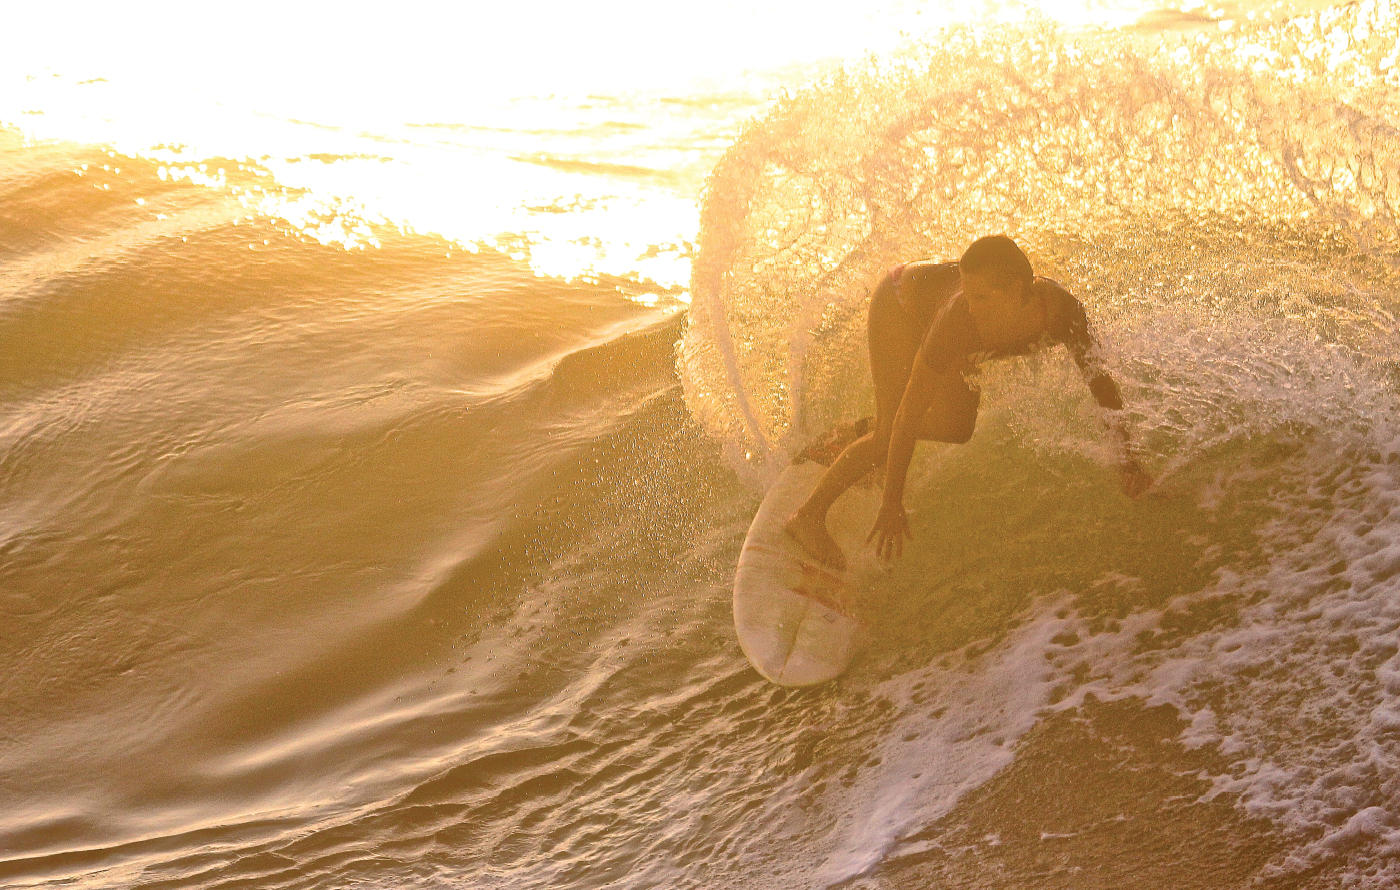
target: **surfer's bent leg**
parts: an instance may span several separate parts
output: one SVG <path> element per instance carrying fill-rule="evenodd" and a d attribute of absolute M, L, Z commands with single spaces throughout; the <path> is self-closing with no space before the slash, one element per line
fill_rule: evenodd
<path fill-rule="evenodd" d="M 960 373 L 951 373 L 937 381 L 933 400 L 918 429 L 917 436 L 921 440 L 960 444 L 966 443 L 971 437 L 975 427 L 980 400 L 980 389 L 970 386 Z"/>
<path fill-rule="evenodd" d="M 896 297 L 899 275 L 897 269 L 885 277 L 872 295 L 868 324 L 869 348 L 877 411 L 875 430 L 849 444 L 827 470 L 812 493 L 787 522 L 787 531 L 814 556 L 838 568 L 844 568 L 844 557 L 825 527 L 826 514 L 837 498 L 847 489 L 884 461 L 895 416 L 908 381 L 919 345 L 921 332 L 918 325 L 900 305 Z"/>

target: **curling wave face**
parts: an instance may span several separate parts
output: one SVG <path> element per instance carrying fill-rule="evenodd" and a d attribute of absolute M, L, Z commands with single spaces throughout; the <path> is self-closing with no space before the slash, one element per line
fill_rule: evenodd
<path fill-rule="evenodd" d="M 1110 341 L 1120 342 L 1164 313 L 1192 324 L 1229 314 L 1295 327 L 1297 334 L 1346 340 L 1353 358 L 1385 360 L 1362 340 L 1389 333 L 1366 293 L 1343 307 L 1349 293 L 1389 287 L 1400 250 L 1400 155 L 1394 128 L 1400 80 L 1392 4 L 1367 3 L 1208 41 L 1185 38 L 1149 49 L 1114 37 L 1076 43 L 1045 27 L 951 30 L 902 56 L 879 60 L 789 97 L 751 127 L 718 164 L 708 183 L 692 284 L 693 305 L 682 357 L 688 402 L 707 427 L 750 462 L 766 462 L 853 409 L 845 388 L 862 379 L 865 290 L 893 263 L 917 256 L 954 257 L 977 235 L 1004 230 L 1024 243 L 1041 273 L 1063 279 L 1086 302 Z"/>
<path fill-rule="evenodd" d="M 690 410 L 721 442 L 738 475 L 760 490 L 810 435 L 871 410 L 864 326 L 868 289 L 890 265 L 915 257 L 954 258 L 977 235 L 1007 231 L 1025 246 L 1039 272 L 1064 282 L 1087 306 L 1159 484 L 1157 495 L 1135 505 L 1117 498 L 1092 404 L 1067 359 L 1055 353 L 991 365 L 982 371 L 986 397 L 976 439 L 954 450 L 925 445 L 910 477 L 917 551 L 876 586 L 889 651 L 879 656 L 908 739 L 952 732 L 947 721 L 920 716 L 925 685 L 951 690 L 946 652 L 995 652 L 973 675 L 1008 671 L 1020 692 L 989 688 L 956 704 L 984 716 L 961 736 L 882 747 L 887 802 L 857 830 L 835 882 L 890 858 L 957 857 L 936 829 L 902 849 L 917 825 L 951 825 L 948 773 L 902 785 L 893 774 L 936 757 L 963 759 L 971 788 L 995 771 L 1000 749 L 1045 719 L 1107 700 L 1174 707 L 1180 774 L 1211 777 L 1199 799 L 1231 802 L 1244 817 L 1263 817 L 1289 841 L 1269 854 L 1260 874 L 1292 879 L 1326 870 L 1367 888 L 1393 885 L 1400 834 L 1400 749 L 1390 725 L 1400 701 L 1400 584 L 1395 579 L 1400 448 L 1395 416 L 1400 258 L 1400 32 L 1394 4 L 1381 0 L 1209 38 L 1191 35 L 1149 47 L 1121 38 L 1070 39 L 1049 27 L 949 31 L 902 55 L 873 61 L 783 99 L 724 155 L 708 182 L 680 367 Z M 971 739 L 989 731 L 999 740 L 976 755 Z M 1210 752 L 1209 767 L 1183 752 Z"/>

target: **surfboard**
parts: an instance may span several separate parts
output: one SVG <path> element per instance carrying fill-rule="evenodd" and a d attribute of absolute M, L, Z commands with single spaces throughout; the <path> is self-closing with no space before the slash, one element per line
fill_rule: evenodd
<path fill-rule="evenodd" d="M 733 604 L 736 631 L 742 650 L 759 673 L 770 681 L 787 686 L 808 686 L 833 680 L 847 669 L 869 635 L 867 625 L 852 608 L 860 571 L 862 549 L 879 507 L 879 490 L 857 486 L 844 493 L 829 513 L 827 526 L 847 557 L 848 569 L 842 573 L 813 559 L 783 528 L 788 517 L 807 498 L 827 468 L 820 463 L 808 460 L 788 467 L 768 491 L 750 527 L 740 555 L 735 578 Z"/>

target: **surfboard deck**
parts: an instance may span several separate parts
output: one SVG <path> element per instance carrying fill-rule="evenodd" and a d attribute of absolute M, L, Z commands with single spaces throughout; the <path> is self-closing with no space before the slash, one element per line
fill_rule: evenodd
<path fill-rule="evenodd" d="M 784 531 L 784 523 L 815 487 L 827 467 L 810 460 L 787 468 L 767 493 L 751 525 L 742 550 L 735 577 L 733 606 L 736 631 L 742 650 L 762 676 L 785 687 L 814 685 L 832 680 L 847 669 L 868 636 L 867 624 L 851 609 L 862 548 L 879 506 L 878 490 L 856 486 L 841 496 L 828 514 L 828 528 L 847 556 L 848 569 L 841 573 L 815 560 Z"/>

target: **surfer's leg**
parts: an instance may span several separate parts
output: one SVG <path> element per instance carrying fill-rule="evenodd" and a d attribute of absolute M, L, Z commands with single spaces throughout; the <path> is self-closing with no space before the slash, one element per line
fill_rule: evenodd
<path fill-rule="evenodd" d="M 881 441 L 873 431 L 855 440 L 843 451 L 826 471 L 809 497 L 785 523 L 786 532 L 815 558 L 839 570 L 845 570 L 845 556 L 826 527 L 826 514 L 837 498 L 883 460 L 888 440 Z"/>
<path fill-rule="evenodd" d="M 826 471 L 809 497 L 798 510 L 797 514 L 806 514 L 819 523 L 824 523 L 826 514 L 830 507 L 841 494 L 881 463 L 888 446 L 888 437 L 884 439 L 883 446 L 876 432 L 871 432 L 857 439 L 847 446 Z"/>
<path fill-rule="evenodd" d="M 969 385 L 961 374 L 953 373 L 937 381 L 933 401 L 922 419 L 917 434 L 919 439 L 957 444 L 965 443 L 970 439 L 974 430 L 980 401 L 980 390 Z"/>
<path fill-rule="evenodd" d="M 887 289 L 883 283 L 872 299 L 868 324 L 869 351 L 876 403 L 876 422 L 873 434 L 879 446 L 871 467 L 883 465 L 896 416 L 911 376 L 923 333 L 921 325 L 901 304 L 897 298 L 898 279 L 892 272 Z"/>
<path fill-rule="evenodd" d="M 787 522 L 786 531 L 822 562 L 844 569 L 844 556 L 825 526 L 827 512 L 841 494 L 884 461 L 894 418 L 910 375 L 919 344 L 919 329 L 897 302 L 898 272 L 891 272 L 879 285 L 872 297 L 868 323 L 869 346 L 877 407 L 875 429 L 849 444 L 827 470 L 812 493 Z"/>

